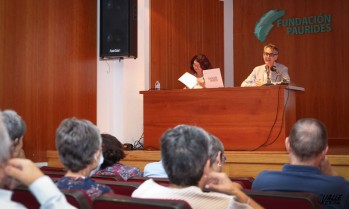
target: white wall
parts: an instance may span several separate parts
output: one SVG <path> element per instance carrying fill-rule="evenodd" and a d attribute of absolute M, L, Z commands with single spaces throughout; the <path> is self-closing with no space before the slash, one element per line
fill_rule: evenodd
<path fill-rule="evenodd" d="M 234 73 L 233 61 L 234 63 L 233 56 L 233 0 L 224 0 L 224 83 L 226 87 L 233 87 L 234 85 Z"/>
<path fill-rule="evenodd" d="M 149 33 L 150 29 L 149 24 L 149 0 L 138 0 L 138 55 L 137 59 L 125 59 L 121 61 L 117 60 L 101 60 L 97 57 L 98 61 L 97 72 L 97 125 L 102 133 L 108 133 L 114 135 L 123 143 L 133 143 L 139 139 L 143 132 L 143 100 L 142 95 L 138 93 L 149 88 Z M 99 4 L 98 6 L 98 29 L 99 27 Z M 97 48 L 99 50 L 99 42 Z"/>
<path fill-rule="evenodd" d="M 126 59 L 119 62 L 118 60 L 104 60 L 100 61 L 98 57 L 97 76 L 97 125 L 101 132 L 108 133 L 114 135 L 123 143 L 133 143 L 140 138 L 143 132 L 143 99 L 139 91 L 145 90 L 149 89 L 150 65 L 150 24 L 150 0 L 138 0 L 138 59 Z M 233 27 L 232 18 L 233 0 L 224 0 L 224 41 L 226 42 L 224 51 L 225 57 L 225 82 L 227 86 L 233 86 L 233 71 L 232 48 Z M 99 4 L 98 6 L 98 29 L 99 27 Z M 99 41 L 99 33 L 97 36 Z M 99 42 L 97 48 L 99 50 Z"/>

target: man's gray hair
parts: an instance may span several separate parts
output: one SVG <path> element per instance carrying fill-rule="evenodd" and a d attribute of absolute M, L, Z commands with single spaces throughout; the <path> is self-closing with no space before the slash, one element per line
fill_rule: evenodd
<path fill-rule="evenodd" d="M 3 169 L 3 166 L 5 166 L 7 162 L 10 157 L 12 144 L 9 137 L 7 130 L 2 120 L 0 120 L 0 169 Z M 2 117 L 2 114 L 0 110 L 0 117 Z"/>
<path fill-rule="evenodd" d="M 161 155 L 162 163 L 171 183 L 182 186 L 196 186 L 203 175 L 205 165 L 208 159 L 209 161 L 210 147 L 210 143 L 209 141 L 210 137 L 206 131 L 198 127 L 187 125 L 180 125 L 166 131 L 161 138 Z"/>
<path fill-rule="evenodd" d="M 7 109 L 9 110 L 4 110 L 2 115 L 2 119 L 8 131 L 9 136 L 13 141 L 18 138 L 22 137 L 25 133 L 26 129 L 26 125 L 22 118 L 13 110 L 11 110 Z"/>

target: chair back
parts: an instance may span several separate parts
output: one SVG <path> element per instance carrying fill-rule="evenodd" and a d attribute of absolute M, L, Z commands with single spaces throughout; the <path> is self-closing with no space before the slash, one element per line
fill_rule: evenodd
<path fill-rule="evenodd" d="M 13 189 L 13 191 L 12 200 L 19 203 L 23 204 L 26 208 L 31 209 L 36 209 L 40 208 L 40 204 L 35 197 L 28 189 L 25 185 L 20 185 Z"/>
<path fill-rule="evenodd" d="M 123 178 L 117 175 L 93 175 L 91 178 L 94 180 L 99 180 L 114 181 L 114 182 L 125 181 L 122 179 Z"/>
<path fill-rule="evenodd" d="M 186 201 L 180 200 L 157 199 L 147 199 L 127 197 L 113 194 L 114 195 L 103 195 L 97 198 L 93 201 L 93 208 L 96 209 L 106 209 L 104 208 L 113 209 L 118 209 L 122 208 L 123 209 L 191 209 L 191 207 Z"/>
<path fill-rule="evenodd" d="M 40 204 L 35 197 L 30 191 L 27 186 L 23 185 L 20 185 L 14 189 L 13 190 L 12 200 L 16 202 L 18 202 L 22 204 L 29 209 L 36 209 L 40 208 Z M 61 190 L 61 191 L 65 196 L 68 202 L 72 205 L 78 208 L 88 209 L 92 209 L 92 202 L 85 192 L 78 190 Z"/>
<path fill-rule="evenodd" d="M 266 191 L 244 190 L 244 192 L 252 198 L 258 203 L 265 208 L 272 209 L 277 209 L 281 208 L 286 209 L 295 209 L 293 208 L 302 209 L 321 209 L 323 208 L 320 202 L 317 197 L 313 193 L 295 192 L 284 192 Z"/>
<path fill-rule="evenodd" d="M 92 209 L 92 205 L 93 205 L 92 201 L 84 191 L 80 190 L 61 190 L 61 191 L 65 196 L 67 200 L 69 203 L 77 208 L 88 209 Z"/>
<path fill-rule="evenodd" d="M 51 178 L 59 178 L 63 177 L 66 173 L 67 172 L 61 171 L 43 171 L 43 173 Z"/>
<path fill-rule="evenodd" d="M 64 168 L 58 167 L 47 166 L 43 166 L 39 168 L 41 169 L 40 170 L 44 172 L 47 171 L 60 172 L 58 171 L 66 173 L 66 170 Z"/>
<path fill-rule="evenodd" d="M 127 196 L 131 197 L 132 194 L 134 190 L 135 190 L 139 187 L 141 183 L 133 182 L 118 182 L 99 180 L 94 180 L 99 184 L 103 184 L 109 186 L 114 192 L 116 194 Z"/>
<path fill-rule="evenodd" d="M 252 184 L 254 180 L 254 178 L 252 177 L 230 177 L 230 180 L 234 182 L 239 183 L 243 188 L 244 189 L 250 189 L 252 188 Z"/>
<path fill-rule="evenodd" d="M 135 176 L 130 178 L 126 181 L 129 182 L 135 182 L 142 183 L 147 180 L 150 179 L 149 177 L 148 177 Z M 157 183 L 164 186 L 168 186 L 169 184 L 169 179 L 167 178 L 151 178 L 152 179 Z"/>

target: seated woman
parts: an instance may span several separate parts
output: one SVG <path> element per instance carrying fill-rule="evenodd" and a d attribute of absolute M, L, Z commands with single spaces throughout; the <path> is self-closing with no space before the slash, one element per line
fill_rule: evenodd
<path fill-rule="evenodd" d="M 94 174 L 99 175 L 114 175 L 119 176 L 125 181 L 130 178 L 134 176 L 142 176 L 142 173 L 140 169 L 136 167 L 123 165 L 119 161 L 123 159 L 126 156 L 123 149 L 123 146 L 119 140 L 115 137 L 109 134 L 101 134 L 102 138 L 102 148 L 104 160 L 103 164 L 101 166 L 101 170 L 98 171 Z"/>
<path fill-rule="evenodd" d="M 85 190 L 88 195 L 92 200 L 105 193 L 113 192 L 109 186 L 98 184 L 93 180 L 90 177 L 103 161 L 101 153 L 101 139 L 99 131 L 96 126 L 87 120 L 81 120 L 74 118 L 70 118 L 62 121 L 56 132 L 56 147 L 58 151 L 61 162 L 67 170 L 67 172 L 65 176 L 58 180 L 57 185 L 59 189 L 64 189 Z"/>
<path fill-rule="evenodd" d="M 211 63 L 210 62 L 208 58 L 203 54 L 197 54 L 199 55 L 195 55 L 191 60 L 190 64 L 190 68 L 194 73 L 197 79 L 197 83 L 194 87 L 194 89 L 205 88 L 205 83 L 203 73 L 203 71 L 208 69 L 212 69 Z"/>

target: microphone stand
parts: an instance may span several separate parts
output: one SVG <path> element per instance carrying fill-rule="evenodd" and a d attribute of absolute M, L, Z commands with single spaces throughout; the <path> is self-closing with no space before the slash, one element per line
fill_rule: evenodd
<path fill-rule="evenodd" d="M 263 84 L 263 86 L 268 86 L 275 85 L 271 82 L 270 75 L 270 70 L 268 66 L 267 65 L 265 66 L 267 73 L 267 83 Z"/>

